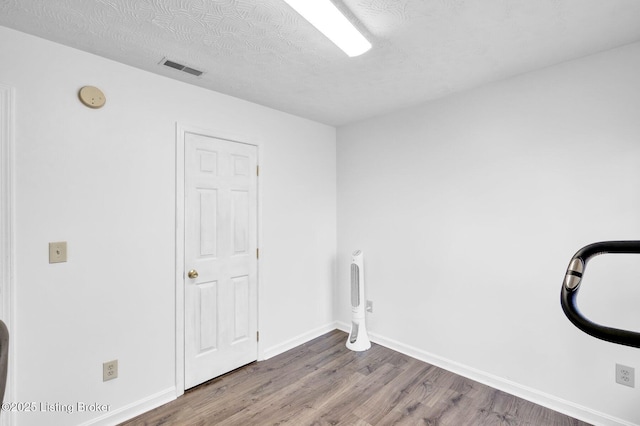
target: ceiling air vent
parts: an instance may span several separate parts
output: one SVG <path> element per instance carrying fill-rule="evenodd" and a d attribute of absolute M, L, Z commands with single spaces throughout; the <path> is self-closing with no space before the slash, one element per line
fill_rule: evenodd
<path fill-rule="evenodd" d="M 188 67 L 184 65 L 164 58 L 161 62 L 161 64 L 184 72 L 195 76 L 201 76 L 203 73 L 203 71 Z"/>

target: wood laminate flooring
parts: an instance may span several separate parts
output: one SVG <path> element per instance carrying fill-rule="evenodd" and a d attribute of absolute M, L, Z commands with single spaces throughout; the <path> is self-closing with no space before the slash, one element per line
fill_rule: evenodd
<path fill-rule="evenodd" d="M 584 426 L 588 424 L 375 344 L 368 351 L 356 353 L 345 348 L 347 333 L 336 330 L 268 360 L 250 364 L 190 390 L 176 400 L 121 424 L 121 426 L 168 425 L 288 425 L 440 425 L 463 426 L 467 425 L 552 426 Z"/>

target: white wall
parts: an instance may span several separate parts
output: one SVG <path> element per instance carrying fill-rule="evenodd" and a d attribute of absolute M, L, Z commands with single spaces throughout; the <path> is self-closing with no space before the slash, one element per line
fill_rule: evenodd
<path fill-rule="evenodd" d="M 15 401 L 69 404 L 79 402 L 110 404 L 110 414 L 128 408 L 131 414 L 146 397 L 155 401 L 175 395 L 175 283 L 175 122 L 247 136 L 261 141 L 261 179 L 262 201 L 260 311 L 261 350 L 264 354 L 333 324 L 332 284 L 335 276 L 336 210 L 335 129 L 237 99 L 157 76 L 79 51 L 0 27 L 0 83 L 16 88 L 16 301 L 15 360 L 16 390 Z M 19 425 L 68 425 L 94 421 L 104 413 L 35 413 L 18 414 Z M 77 100 L 78 89 L 85 85 L 95 85 L 104 91 L 108 99 L 105 108 L 91 111 Z M 49 241 L 68 241 L 68 263 L 49 265 L 48 260 Z M 119 379 L 102 383 L 102 362 L 119 359 Z"/>
<path fill-rule="evenodd" d="M 348 322 L 348 255 L 355 247 L 365 250 L 369 298 L 375 302 L 369 325 L 377 338 L 476 374 L 544 400 L 577 414 L 613 423 L 640 423 L 637 391 L 612 382 L 615 361 L 640 368 L 640 351 L 601 342 L 579 332 L 564 317 L 559 307 L 560 284 L 569 258 L 580 246 L 596 240 L 640 238 L 639 210 L 640 108 L 640 44 L 533 73 L 384 117 L 338 129 L 338 263 L 337 319 Z M 174 265 L 175 122 L 191 124 L 260 139 L 262 204 L 260 308 L 261 351 L 268 356 L 330 327 L 336 240 L 336 148 L 333 128 L 151 74 L 0 27 L 0 83 L 16 88 L 16 220 L 17 224 L 16 401 L 110 403 L 112 414 L 148 398 L 171 394 L 174 383 Z M 634 310 L 640 291 L 628 282 L 626 272 L 638 277 L 638 267 L 603 258 L 589 264 L 594 277 L 614 275 L 615 297 L 604 286 L 582 289 L 580 302 L 599 319 L 640 330 Z M 20 413 L 19 424 L 77 424 L 98 419 L 99 413 Z M 83 107 L 76 98 L 77 89 L 88 84 L 103 88 L 108 104 L 97 112 Z M 48 265 L 47 242 L 69 241 L 69 263 Z M 118 357 L 121 377 L 105 384 L 101 380 L 101 362 Z M 617 308 L 602 308 L 605 298 Z"/>
<path fill-rule="evenodd" d="M 364 250 L 368 297 L 375 305 L 368 324 L 374 337 L 383 342 L 509 390 L 598 423 L 640 423 L 640 383 L 634 390 L 613 383 L 615 362 L 640 368 L 640 350 L 599 341 L 575 329 L 562 313 L 559 302 L 561 284 L 569 259 L 582 245 L 601 240 L 640 239 L 640 43 L 546 69 L 385 116 L 338 128 L 338 267 L 337 320 L 349 323 L 348 272 L 349 253 L 356 248 Z M 602 322 L 639 330 L 640 272 L 638 257 L 613 260 L 611 255 L 594 260 L 588 267 L 594 271 L 580 294 L 581 307 Z"/>

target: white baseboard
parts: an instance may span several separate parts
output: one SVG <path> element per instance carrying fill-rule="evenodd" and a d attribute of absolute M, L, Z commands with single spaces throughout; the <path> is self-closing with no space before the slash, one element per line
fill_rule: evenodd
<path fill-rule="evenodd" d="M 608 415 L 540 391 L 482 371 L 430 353 L 383 336 L 374 332 L 367 331 L 371 341 L 414 358 L 436 366 L 470 379 L 553 410 L 594 425 L 611 426 L 639 426 L 624 420 Z M 349 324 L 337 320 L 336 327 L 342 331 L 349 332 Z"/>
<path fill-rule="evenodd" d="M 425 351 L 369 331 L 368 335 L 373 342 L 409 356 L 436 366 L 470 379 L 583 421 L 596 425 L 609 426 L 639 426 L 633 423 L 608 415 L 537 390 L 430 353 Z M 85 423 L 80 426 L 105 426 L 114 425 L 134 417 L 166 403 L 176 399 L 176 389 L 172 387 Z M 266 349 L 262 354 L 261 360 L 265 360 L 285 352 L 335 329 L 349 332 L 349 325 L 343 322 L 338 321 L 329 323 Z"/>
<path fill-rule="evenodd" d="M 80 426 L 111 426 L 123 422 L 160 406 L 177 398 L 176 388 L 172 387 L 143 399 L 130 404 L 117 410 L 108 413 L 102 416 L 81 424 Z M 284 342 L 266 349 L 262 354 L 259 360 L 265 360 L 294 348 L 313 339 L 336 329 L 336 323 L 332 322 L 299 335 Z"/>
<path fill-rule="evenodd" d="M 118 409 L 110 412 L 104 415 L 81 424 L 80 426 L 112 426 L 133 418 L 141 414 L 151 410 L 171 401 L 176 399 L 176 389 L 173 387 L 162 391 Z"/>
<path fill-rule="evenodd" d="M 301 345 L 311 340 L 336 329 L 338 327 L 334 321 L 294 337 L 286 341 L 273 346 L 264 350 L 261 355 L 259 361 L 265 360 Z"/>

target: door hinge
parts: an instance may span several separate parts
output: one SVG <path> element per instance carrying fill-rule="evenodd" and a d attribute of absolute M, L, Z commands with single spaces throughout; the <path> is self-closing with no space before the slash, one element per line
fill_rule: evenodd
<path fill-rule="evenodd" d="M 256 258 L 259 259 L 259 248 L 257 248 L 256 251 Z"/>
<path fill-rule="evenodd" d="M 256 176 L 259 176 L 259 166 L 256 166 Z"/>
<path fill-rule="evenodd" d="M 256 334 L 256 339 L 259 343 L 259 331 L 257 331 Z"/>

